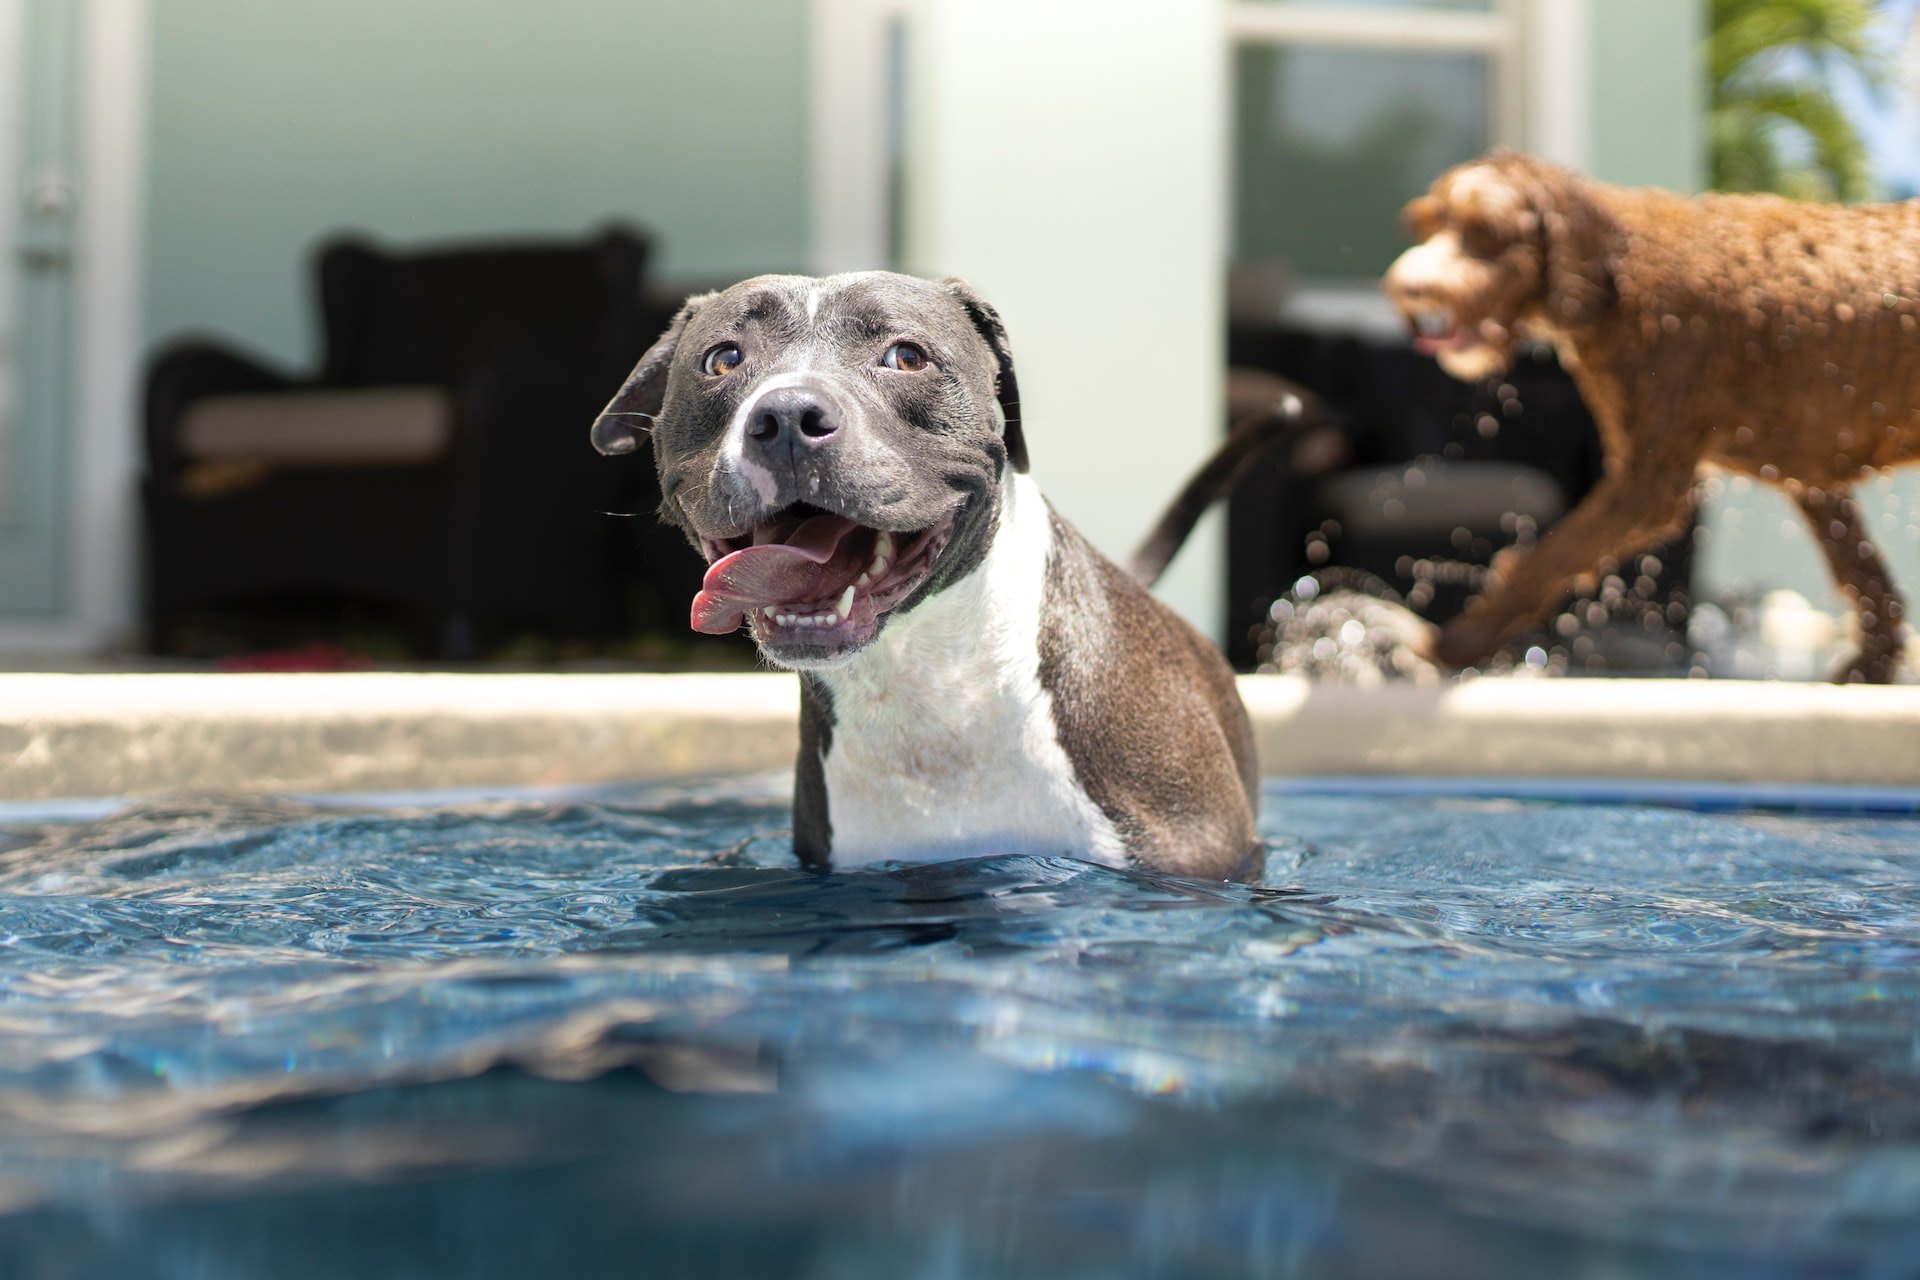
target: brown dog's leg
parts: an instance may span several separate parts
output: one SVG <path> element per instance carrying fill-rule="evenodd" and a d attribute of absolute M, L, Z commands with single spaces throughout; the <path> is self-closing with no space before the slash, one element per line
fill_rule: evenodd
<path fill-rule="evenodd" d="M 1884 563 L 1868 536 L 1850 488 L 1844 486 L 1823 489 L 1808 487 L 1794 496 L 1824 553 L 1833 576 L 1855 611 L 1860 623 L 1861 649 L 1857 656 L 1842 664 L 1831 677 L 1837 683 L 1890 683 L 1899 668 L 1904 647 L 1902 621 L 1905 606 Z"/>
<path fill-rule="evenodd" d="M 1469 602 L 1465 610 L 1441 630 L 1433 655 L 1436 661 L 1453 668 L 1473 666 L 1491 656 L 1512 635 L 1543 620 L 1580 579 L 1597 573 L 1603 560 L 1622 558 L 1656 543 L 1678 531 L 1690 506 L 1692 476 L 1662 479 L 1619 475 L 1605 477 L 1573 511 L 1549 529 L 1532 549 L 1505 552 L 1496 562 L 1485 590 Z"/>

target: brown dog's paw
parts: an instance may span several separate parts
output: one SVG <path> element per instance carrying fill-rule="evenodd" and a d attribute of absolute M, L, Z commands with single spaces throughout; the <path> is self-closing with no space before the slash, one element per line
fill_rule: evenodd
<path fill-rule="evenodd" d="M 1901 671 L 1901 649 L 1878 647 L 1865 650 L 1841 661 L 1828 677 L 1830 682 L 1838 684 L 1889 684 L 1895 681 Z"/>
<path fill-rule="evenodd" d="M 1479 665 L 1487 660 L 1498 648 L 1499 640 L 1495 633 L 1469 614 L 1457 617 L 1432 634 L 1430 651 L 1425 655 L 1433 662 L 1447 669 L 1458 670 Z"/>

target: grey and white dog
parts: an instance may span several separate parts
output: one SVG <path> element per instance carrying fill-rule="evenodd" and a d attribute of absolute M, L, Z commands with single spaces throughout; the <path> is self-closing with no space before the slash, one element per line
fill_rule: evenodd
<path fill-rule="evenodd" d="M 998 314 L 963 282 L 867 272 L 819 279 L 768 275 L 689 300 L 594 423 L 592 441 L 604 453 L 632 452 L 652 433 L 666 520 L 682 529 L 711 566 L 691 609 L 694 629 L 722 634 L 746 623 L 767 660 L 800 673 L 803 706 L 794 802 L 795 853 L 815 868 L 1010 853 L 1057 854 L 1212 878 L 1239 875 L 1256 849 L 1257 769 L 1251 731 L 1230 672 L 1216 648 L 1099 553 L 1051 509 L 1028 474 L 1011 349 Z"/>

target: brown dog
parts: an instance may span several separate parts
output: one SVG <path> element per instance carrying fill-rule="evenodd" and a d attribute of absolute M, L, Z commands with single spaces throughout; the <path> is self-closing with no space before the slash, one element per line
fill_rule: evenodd
<path fill-rule="evenodd" d="M 1514 634 L 1544 619 L 1566 594 L 1616 561 L 1679 531 L 1687 520 L 1697 469 L 1707 463 L 1778 485 L 1798 504 L 1823 549 L 1834 578 L 1858 612 L 1862 649 L 1834 678 L 1886 683 L 1900 666 L 1903 604 L 1851 497 L 1855 481 L 1920 458 L 1920 203 L 1852 207 L 1799 203 L 1769 196 L 1682 196 L 1606 186 L 1521 154 L 1500 151 L 1445 173 L 1405 210 L 1410 230 L 1419 240 L 1386 273 L 1385 290 L 1426 349 L 1454 376 L 1468 381 L 1504 373 L 1520 338 L 1553 344 L 1599 424 L 1606 472 L 1594 490 L 1535 545 L 1497 558 L 1487 588 L 1438 636 L 1434 656 L 1454 668 L 1481 662 Z"/>

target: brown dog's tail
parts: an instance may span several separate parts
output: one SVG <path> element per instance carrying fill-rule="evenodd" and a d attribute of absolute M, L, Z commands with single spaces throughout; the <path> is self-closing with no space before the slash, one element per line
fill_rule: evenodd
<path fill-rule="evenodd" d="M 1337 420 L 1314 393 L 1285 379 L 1271 379 L 1275 394 L 1267 404 L 1236 419 L 1223 443 L 1189 481 L 1136 550 L 1130 562 L 1130 573 L 1146 587 L 1154 584 L 1181 547 L 1202 515 L 1217 501 L 1231 493 L 1270 448 L 1285 445 L 1295 449 L 1295 469 L 1309 475 L 1326 470 L 1344 458 L 1344 435 Z M 1324 447 L 1305 447 L 1312 440 Z M 1312 439 L 1324 432 L 1327 440 Z M 1326 457 L 1300 457 L 1301 453 Z"/>

